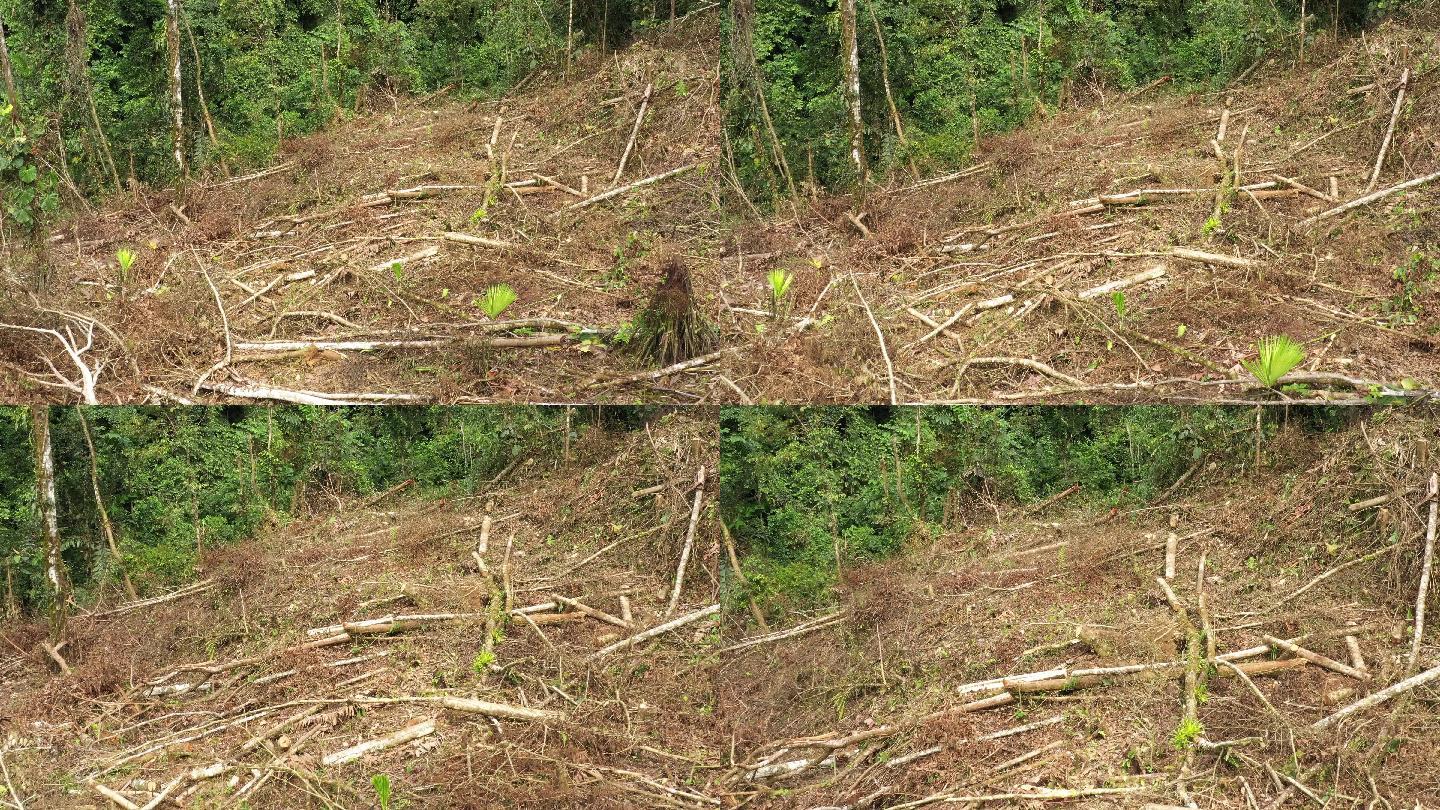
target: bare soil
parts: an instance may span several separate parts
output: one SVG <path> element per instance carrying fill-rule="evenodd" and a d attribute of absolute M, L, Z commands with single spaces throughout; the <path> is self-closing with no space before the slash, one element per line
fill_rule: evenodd
<path fill-rule="evenodd" d="M 951 525 L 919 537 L 902 556 L 848 569 L 838 600 L 839 625 L 734 652 L 721 687 L 721 709 L 740 730 L 730 788 L 762 807 L 865 807 L 978 806 L 955 797 L 989 796 L 984 806 L 1039 807 L 1045 791 L 1082 791 L 1064 807 L 1183 807 L 1187 798 L 1211 808 L 1276 807 L 1284 788 L 1268 771 L 1296 778 L 1330 806 L 1412 807 L 1440 801 L 1432 755 L 1440 741 L 1435 682 L 1318 732 L 1310 724 L 1406 676 L 1423 545 L 1425 492 L 1440 431 L 1436 421 L 1389 410 L 1336 435 L 1286 431 L 1238 469 L 1206 458 L 1191 477 L 1158 503 L 1122 511 L 1065 499 L 1041 513 L 975 496 Z M 1356 636 L 1371 680 L 1358 680 L 1309 663 L 1250 678 L 1271 709 L 1222 665 L 1196 666 L 1199 735 L 1177 744 L 1186 698 L 1179 668 L 1086 682 L 1062 677 L 1043 692 L 984 688 L 961 696 L 960 685 L 1066 667 L 1073 669 L 1187 661 L 1187 624 L 1199 630 L 1202 587 L 1210 632 L 1219 655 L 1264 644 L 1264 633 L 1280 637 L 1341 662 L 1351 662 L 1343 635 Z M 1183 625 L 1161 590 L 1167 534 L 1179 539 L 1172 587 L 1186 612 Z M 1416 669 L 1440 666 L 1436 632 L 1428 620 Z M 1319 576 L 1398 542 L 1397 547 L 1308 586 Z M 1397 496 L 1381 506 L 1351 511 L 1348 504 L 1388 493 Z M 967 704 L 1007 690 L 1013 699 L 990 709 Z M 814 617 L 796 615 L 771 624 L 778 631 Z M 1249 661 L 1286 660 L 1291 654 L 1274 650 Z M 1311 801 L 1294 788 L 1287 807 Z M 762 632 L 751 624 L 741 637 L 756 639 Z"/>

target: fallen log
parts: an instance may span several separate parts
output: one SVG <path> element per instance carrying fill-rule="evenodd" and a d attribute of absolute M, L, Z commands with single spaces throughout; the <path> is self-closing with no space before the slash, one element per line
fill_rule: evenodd
<path fill-rule="evenodd" d="M 1105 296 L 1113 292 L 1125 289 L 1146 282 L 1164 277 L 1167 273 L 1167 267 L 1162 264 L 1140 273 L 1103 284 L 1078 293 L 1076 297 L 1080 300 L 1091 300 Z"/>
<path fill-rule="evenodd" d="M 1301 220 L 1297 224 L 1301 226 L 1310 225 L 1323 219 L 1338 215 L 1361 206 L 1380 200 L 1393 194 L 1423 185 L 1440 179 L 1440 170 L 1369 194 Z"/>
<path fill-rule="evenodd" d="M 1440 679 L 1440 664 L 1433 668 L 1396 683 L 1387 688 L 1359 700 L 1312 724 L 1311 729 L 1322 730 L 1342 721 L 1353 714 L 1387 701 L 1401 694 Z"/>
<path fill-rule="evenodd" d="M 308 629 L 306 635 L 312 637 L 330 637 L 344 632 L 352 635 L 371 634 L 380 634 L 411 629 L 428 624 L 459 622 L 482 618 L 487 614 L 476 612 L 470 613 L 421 614 L 395 615 Z"/>
<path fill-rule="evenodd" d="M 432 734 L 437 730 L 435 718 L 431 718 L 413 724 L 383 737 L 373 739 L 325 756 L 321 759 L 321 764 L 327 767 L 346 764 L 362 758 L 372 753 L 388 749 Z"/>
<path fill-rule="evenodd" d="M 590 660 L 597 660 L 617 651 L 627 648 L 694 622 L 719 613 L 721 609 L 720 604 L 714 604 L 636 634 L 606 646 L 597 651 L 590 656 Z"/>
<path fill-rule="evenodd" d="M 564 210 L 572 210 L 585 208 L 639 188 L 666 180 L 697 168 L 701 164 L 693 163 L 675 169 L 618 187 L 570 205 Z"/>

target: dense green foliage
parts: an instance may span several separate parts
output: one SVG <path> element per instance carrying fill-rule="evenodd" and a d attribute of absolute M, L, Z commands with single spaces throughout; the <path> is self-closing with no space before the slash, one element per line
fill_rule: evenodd
<path fill-rule="evenodd" d="M 281 521 L 310 506 L 329 508 L 333 497 L 379 492 L 410 477 L 428 492 L 468 492 L 489 481 L 518 457 L 556 452 L 563 442 L 564 417 L 562 408 L 502 407 L 328 409 L 297 407 L 84 408 L 96 449 L 100 490 L 129 574 L 142 589 L 168 585 L 191 574 L 198 550 L 249 537 L 267 521 Z M 105 544 L 91 482 L 90 458 L 76 408 L 52 408 L 51 417 L 60 528 L 72 581 L 81 596 L 113 581 L 113 564 Z M 31 605 L 43 597 L 42 564 L 28 411 L 18 408 L 0 408 L 0 558 L 13 582 L 15 602 Z M 577 429 L 598 419 L 632 418 L 631 410 L 576 409 L 573 422 Z"/>
<path fill-rule="evenodd" d="M 862 106 L 868 162 L 877 177 L 914 162 L 922 168 L 956 163 L 972 150 L 975 138 L 1017 127 L 1043 110 L 1100 87 L 1122 91 L 1169 74 L 1183 87 L 1218 87 L 1249 66 L 1266 50 L 1297 46 L 1300 0 L 1219 0 L 1090 2 L 1031 0 L 859 0 L 858 19 Z M 728 122 L 737 170 L 745 184 L 764 198 L 788 193 L 787 168 L 796 185 L 812 180 L 820 187 L 844 187 L 855 182 L 842 88 L 841 42 L 836 0 L 731 0 L 727 20 Z M 1337 5 L 1345 30 L 1370 22 L 1393 3 L 1362 2 Z M 1331 4 L 1311 3 L 1310 38 L 1335 30 Z M 886 76 L 908 143 L 901 145 L 886 96 Z"/>
<path fill-rule="evenodd" d="M 992 514 L 981 498 L 1007 505 L 1037 501 L 1077 484 L 1083 487 L 1071 502 L 1121 506 L 1139 505 L 1159 494 L 1201 458 L 1222 459 L 1250 451 L 1256 415 L 1250 409 L 1143 407 L 980 408 L 982 407 L 845 407 L 728 409 L 722 414 L 721 509 L 728 526 L 745 552 L 744 571 L 747 594 L 761 603 L 790 608 L 827 599 L 838 563 L 880 558 L 901 550 L 910 538 L 927 536 L 949 517 L 951 524 L 971 513 Z M 1328 411 L 1297 412 L 1291 418 L 1324 430 L 1333 427 Z"/>
<path fill-rule="evenodd" d="M 574 50 L 619 46 L 639 31 L 702 5 L 696 0 L 667 4 L 642 0 L 570 3 L 566 0 L 183 0 L 179 32 L 188 160 L 199 167 L 222 159 L 249 163 L 269 158 L 280 138 L 311 132 L 382 93 L 432 90 L 451 85 L 461 94 L 484 95 L 503 91 L 540 66 L 564 64 L 568 29 Z M 167 79 L 166 0 L 0 0 L 23 113 L 51 179 L 68 171 L 86 194 L 113 188 L 116 176 L 158 184 L 176 179 Z M 200 100 L 201 90 L 216 130 L 218 145 L 210 141 Z M 111 173 L 105 149 L 112 149 L 116 173 Z M 109 142 L 96 137 L 96 119 Z M 0 180 L 10 183 L 5 167 L 0 164 Z"/>

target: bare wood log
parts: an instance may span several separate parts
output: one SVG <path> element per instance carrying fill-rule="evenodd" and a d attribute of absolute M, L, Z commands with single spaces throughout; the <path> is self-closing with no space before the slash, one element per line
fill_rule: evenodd
<path fill-rule="evenodd" d="M 1358 638 L 1353 635 L 1345 635 L 1344 639 L 1350 659 L 1351 666 L 1360 671 L 1365 672 L 1369 671 L 1359 644 Z"/>
<path fill-rule="evenodd" d="M 1178 535 L 1173 532 L 1167 533 L 1164 569 L 1164 579 L 1169 580 L 1174 579 L 1176 572 L 1176 561 L 1178 550 Z"/>
<path fill-rule="evenodd" d="M 569 206 L 566 210 L 585 208 L 639 188 L 660 182 L 682 174 L 697 168 L 700 164 L 692 163 L 622 186 L 610 190 L 573 204 Z"/>
<path fill-rule="evenodd" d="M 380 402 L 401 403 L 420 403 L 430 401 L 430 397 L 422 395 L 381 392 L 326 393 L 301 390 L 284 389 L 264 386 L 250 386 L 227 383 L 207 382 L 200 387 L 205 390 L 241 399 L 270 400 L 315 405 L 354 405 Z"/>
<path fill-rule="evenodd" d="M 1076 297 L 1081 300 L 1091 300 L 1105 296 L 1115 291 L 1122 290 L 1143 283 L 1164 277 L 1168 273 L 1165 265 L 1161 264 L 1143 272 L 1103 284 L 1078 293 Z"/>
<path fill-rule="evenodd" d="M 475 246 L 502 249 L 509 249 L 517 246 L 513 243 L 456 232 L 444 232 L 441 238 L 449 242 Z"/>
<path fill-rule="evenodd" d="M 1323 655 L 1299 646 L 1291 642 L 1268 635 L 1264 635 L 1262 639 L 1276 648 L 1284 650 L 1324 668 L 1329 669 L 1340 674 L 1360 680 L 1370 680 L 1371 676 L 1366 673 Z"/>
<path fill-rule="evenodd" d="M 384 616 L 378 618 L 309 629 L 305 633 L 311 637 L 328 637 L 344 632 L 352 635 L 371 634 L 383 634 L 391 632 L 412 629 L 429 624 L 438 624 L 468 621 L 479 618 L 483 618 L 486 614 L 479 612 L 465 613 L 413 614 Z"/>
<path fill-rule="evenodd" d="M 1310 225 L 1323 219 L 1338 215 L 1359 207 L 1379 200 L 1397 193 L 1429 183 L 1440 179 L 1440 171 L 1436 171 L 1369 194 L 1301 220 L 1297 224 L 1301 226 Z"/>
<path fill-rule="evenodd" d="M 430 718 L 413 724 L 383 737 L 366 741 L 346 749 L 326 755 L 321 759 L 321 764 L 328 767 L 345 764 L 363 758 L 369 754 L 397 746 L 429 735 L 437 730 L 435 718 Z"/>
<path fill-rule="evenodd" d="M 108 787 L 97 781 L 88 781 L 88 786 L 103 797 L 109 800 L 118 806 L 127 810 L 140 810 L 140 805 L 131 800 L 123 794 Z"/>
<path fill-rule="evenodd" d="M 432 245 L 410 254 L 394 259 L 381 262 L 368 268 L 372 272 L 382 272 L 391 270 L 396 265 L 405 265 L 438 255 L 441 250 L 438 246 Z"/>
<path fill-rule="evenodd" d="M 1292 178 L 1287 177 L 1277 174 L 1273 174 L 1275 178 L 1286 185 L 1291 186 L 1289 190 L 1299 192 L 1333 204 L 1339 201 L 1333 196 L 1323 193 Z M 1265 192 L 1261 192 L 1256 196 L 1263 196 Z M 1273 194 L 1276 192 L 1269 192 Z"/>
<path fill-rule="evenodd" d="M 628 630 L 633 629 L 630 623 L 607 612 L 594 608 L 576 600 L 556 594 L 552 594 L 552 598 L 561 604 L 568 606 L 583 614 L 599 620 Z"/>
<path fill-rule="evenodd" d="M 1398 549 L 1401 544 L 1397 542 L 1386 547 L 1336 567 L 1316 577 L 1305 585 L 1285 597 L 1275 604 L 1275 608 L 1281 606 L 1298 597 L 1327 579 L 1349 568 L 1379 557 Z"/>
<path fill-rule="evenodd" d="M 1396 683 L 1387 688 L 1363 698 L 1312 724 L 1313 729 L 1322 730 L 1331 726 L 1358 712 L 1387 701 L 1398 695 L 1440 679 L 1440 665 Z"/>
<path fill-rule="evenodd" d="M 354 704 L 377 705 L 408 703 L 420 703 L 437 705 L 456 711 L 504 719 L 540 722 L 556 722 L 565 720 L 565 713 L 558 711 L 537 709 L 509 704 L 455 696 L 422 696 L 380 697 L 360 696 L 353 699 Z"/>
<path fill-rule="evenodd" d="M 602 648 L 591 655 L 590 660 L 597 660 L 619 650 L 631 647 L 642 642 L 719 613 L 721 608 L 720 604 L 714 604 L 664 623 L 621 640 Z"/>
<path fill-rule="evenodd" d="M 698 469 L 695 482 L 695 490 L 690 519 L 670 598 L 664 615 L 667 617 L 673 614 L 678 605 L 682 590 L 686 570 L 692 551 L 700 514 L 700 507 L 703 499 L 705 479 L 705 468 L 702 464 Z"/>
<path fill-rule="evenodd" d="M 1410 70 L 1407 66 L 1402 72 L 1398 85 L 1392 112 L 1387 129 L 1381 143 L 1373 169 L 1365 190 L 1367 193 L 1373 190 L 1377 183 L 1385 160 L 1393 139 L 1394 132 L 1400 116 L 1410 77 Z"/>
<path fill-rule="evenodd" d="M 1414 631 L 1407 666 L 1407 672 L 1413 672 L 1418 660 L 1420 647 L 1424 633 L 1425 615 L 1432 569 L 1437 525 L 1437 506 L 1440 506 L 1440 474 L 1432 473 L 1429 480 L 1427 499 L 1429 503 L 1428 523 L 1426 533 L 1421 574 L 1416 601 Z"/>
<path fill-rule="evenodd" d="M 623 174 L 646 114 L 647 109 L 650 102 L 653 89 L 653 83 L 647 83 L 643 93 L 642 99 L 632 130 L 612 181 L 612 185 L 617 184 Z"/>

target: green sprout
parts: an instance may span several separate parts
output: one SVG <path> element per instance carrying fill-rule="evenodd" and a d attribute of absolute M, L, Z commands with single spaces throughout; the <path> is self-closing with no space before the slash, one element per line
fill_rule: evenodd
<path fill-rule="evenodd" d="M 488 288 L 484 296 L 478 304 L 482 310 L 491 320 L 495 320 L 510 306 L 518 299 L 518 295 L 509 285 L 499 284 Z"/>
<path fill-rule="evenodd" d="M 1195 718 L 1184 718 L 1172 736 L 1171 742 L 1177 750 L 1187 750 L 1204 732 L 1204 726 Z"/>
<path fill-rule="evenodd" d="M 789 271 L 783 268 L 777 268 L 767 273 L 767 280 L 770 286 L 772 309 L 773 314 L 778 318 L 782 302 L 788 293 L 793 283 L 794 277 Z"/>
<path fill-rule="evenodd" d="M 1305 352 L 1302 346 L 1286 336 L 1270 336 L 1260 340 L 1257 345 L 1258 358 L 1254 361 L 1244 361 L 1243 365 L 1263 386 L 1273 388 L 1281 377 L 1305 360 Z"/>
<path fill-rule="evenodd" d="M 1127 311 L 1127 303 L 1125 294 L 1119 290 L 1113 292 L 1111 298 L 1118 318 L 1123 324 Z"/>
<path fill-rule="evenodd" d="M 391 792 L 391 784 L 388 775 L 382 774 L 376 774 L 371 778 L 371 783 L 376 793 L 378 802 L 381 810 L 389 810 L 390 806 Z"/>
<path fill-rule="evenodd" d="M 391 264 L 390 269 L 397 283 L 402 282 L 404 275 L 404 262 L 396 261 Z"/>

